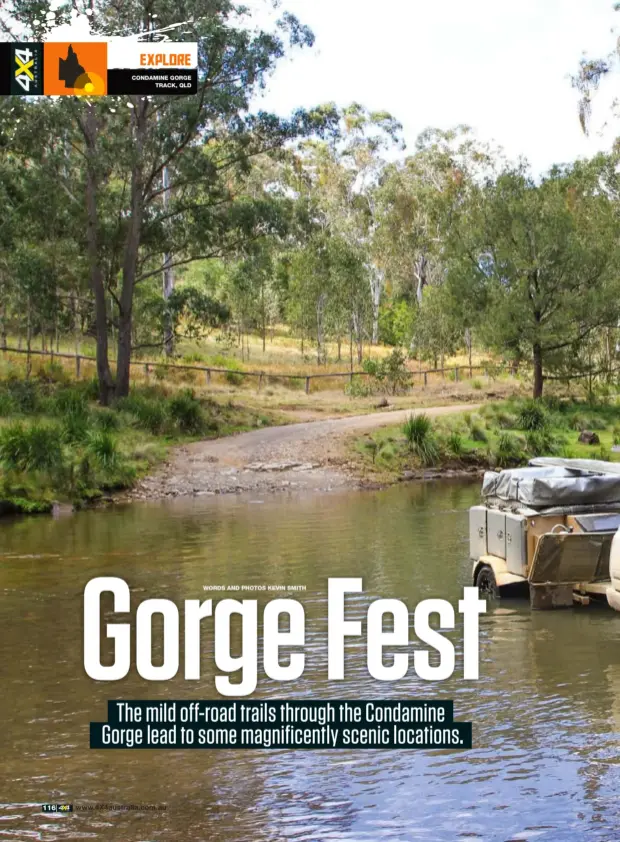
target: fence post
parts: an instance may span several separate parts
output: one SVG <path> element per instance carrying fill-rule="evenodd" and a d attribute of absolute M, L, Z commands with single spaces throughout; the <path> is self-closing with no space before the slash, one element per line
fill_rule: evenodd
<path fill-rule="evenodd" d="M 76 379 L 80 380 L 80 375 L 81 359 L 79 355 L 76 355 L 75 361 L 76 363 Z"/>
<path fill-rule="evenodd" d="M 424 387 L 428 386 L 427 385 L 428 380 L 428 376 L 426 371 L 423 372 L 424 376 Z"/>
<path fill-rule="evenodd" d="M 459 380 L 459 370 L 458 366 L 455 366 L 455 382 L 458 382 Z"/>
<path fill-rule="evenodd" d="M 210 369 L 206 369 L 206 380 L 207 384 L 210 384 L 211 380 L 211 374 Z"/>
<path fill-rule="evenodd" d="M 262 371 L 259 375 L 258 386 L 258 391 L 260 391 L 262 383 L 263 376 L 263 372 Z"/>
<path fill-rule="evenodd" d="M 353 384 L 353 379 L 354 375 L 352 371 L 349 376 L 350 385 L 351 384 Z"/>
<path fill-rule="evenodd" d="M 309 394 L 310 390 L 310 376 L 306 376 L 305 390 L 306 394 Z"/>
<path fill-rule="evenodd" d="M 469 378 L 472 379 L 473 379 L 473 368 L 471 364 L 469 367 Z"/>

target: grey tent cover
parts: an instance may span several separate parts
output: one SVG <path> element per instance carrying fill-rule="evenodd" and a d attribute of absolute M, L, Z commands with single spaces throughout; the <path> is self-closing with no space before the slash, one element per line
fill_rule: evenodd
<path fill-rule="evenodd" d="M 536 459 L 530 467 L 501 471 L 500 473 L 486 472 L 483 481 L 482 494 L 483 498 L 494 498 L 508 502 L 516 502 L 522 505 L 540 508 L 559 506 L 578 506 L 620 503 L 620 471 L 616 470 L 612 472 L 603 469 L 612 467 L 609 463 L 599 462 L 595 460 L 565 460 L 557 459 L 546 461 Z M 586 465 L 578 465 L 574 463 L 589 463 Z"/>

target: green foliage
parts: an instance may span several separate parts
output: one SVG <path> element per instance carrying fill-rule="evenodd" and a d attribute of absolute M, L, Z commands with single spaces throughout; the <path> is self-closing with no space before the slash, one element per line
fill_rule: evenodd
<path fill-rule="evenodd" d="M 526 436 L 526 447 L 529 454 L 533 457 L 558 455 L 562 447 L 562 443 L 558 441 L 548 429 L 544 428 L 529 431 Z"/>
<path fill-rule="evenodd" d="M 525 457 L 522 445 L 517 437 L 508 433 L 503 433 L 499 435 L 494 453 L 498 467 L 505 468 L 518 465 L 524 461 Z"/>
<path fill-rule="evenodd" d="M 40 399 L 37 384 L 31 380 L 10 380 L 5 385 L 5 392 L 18 414 L 31 415 L 36 413 L 40 407 Z"/>
<path fill-rule="evenodd" d="M 118 447 L 114 438 L 109 432 L 99 431 L 94 431 L 88 436 L 86 448 L 88 454 L 92 456 L 96 463 L 105 470 L 112 470 L 118 466 L 120 459 Z"/>
<path fill-rule="evenodd" d="M 470 435 L 473 441 L 477 442 L 484 443 L 488 441 L 488 435 L 483 425 L 476 421 L 472 421 L 470 425 Z"/>
<path fill-rule="evenodd" d="M 132 394 L 127 397 L 119 400 L 116 405 L 119 410 L 127 412 L 133 416 L 139 426 L 153 434 L 159 434 L 163 432 L 169 420 L 168 407 L 165 401 L 154 399 L 150 399 L 142 395 L 136 394 Z"/>
<path fill-rule="evenodd" d="M 402 429 L 409 446 L 410 451 L 418 458 L 422 465 L 427 466 L 435 465 L 439 460 L 441 453 L 438 443 L 432 432 L 432 421 L 424 414 L 409 416 L 403 424 Z"/>
<path fill-rule="evenodd" d="M 448 436 L 447 444 L 448 452 L 457 459 L 462 457 L 465 452 L 465 447 L 462 436 L 458 432 L 454 431 Z"/>
<path fill-rule="evenodd" d="M 614 169 L 618 156 L 614 155 L 555 168 L 541 179 L 535 179 L 524 164 L 506 168 L 498 177 L 470 184 L 460 203 L 454 205 L 445 233 L 445 253 L 449 255 L 446 289 L 456 304 L 466 300 L 476 326 L 490 347 L 511 361 L 527 361 L 539 368 L 539 375 L 554 373 L 560 377 L 594 369 L 592 355 L 597 330 L 617 328 L 620 311 L 620 244 L 617 210 L 617 175 Z"/>
<path fill-rule="evenodd" d="M 17 405 L 10 392 L 3 390 L 0 393 L 0 417 L 7 417 L 16 413 L 17 409 Z"/>
<path fill-rule="evenodd" d="M 196 434 L 202 432 L 205 426 L 205 417 L 200 403 L 191 390 L 184 390 L 175 396 L 170 400 L 169 407 L 170 415 L 181 431 L 185 433 Z"/>
<path fill-rule="evenodd" d="M 471 384 L 473 389 L 476 390 L 482 390 L 483 388 L 483 382 L 478 379 L 474 379 Z"/>
<path fill-rule="evenodd" d="M 373 393 L 372 385 L 364 380 L 360 377 L 355 377 L 352 382 L 345 384 L 344 393 L 348 396 L 354 398 L 362 398 L 371 396 Z"/>
<path fill-rule="evenodd" d="M 62 463 L 61 432 L 57 425 L 34 424 L 30 426 L 17 422 L 0 429 L 0 461 L 6 469 L 20 471 L 51 471 Z"/>
<path fill-rule="evenodd" d="M 549 420 L 547 411 L 543 403 L 534 400 L 530 400 L 524 402 L 520 408 L 516 423 L 517 428 L 524 431 L 539 431 L 543 430 L 548 426 Z"/>
<path fill-rule="evenodd" d="M 419 449 L 430 436 L 432 429 L 432 423 L 429 417 L 423 413 L 416 415 L 410 415 L 402 425 L 402 430 L 411 451 L 413 452 Z"/>
<path fill-rule="evenodd" d="M 569 423 L 570 428 L 579 432 L 586 430 L 595 431 L 605 430 L 607 426 L 603 419 L 593 414 L 587 415 L 580 413 L 575 413 L 570 420 Z"/>
<path fill-rule="evenodd" d="M 423 466 L 428 467 L 437 465 L 441 457 L 441 451 L 438 443 L 433 436 L 427 436 L 418 446 L 417 444 L 414 452 Z"/>
<path fill-rule="evenodd" d="M 364 447 L 371 455 L 373 465 L 375 464 L 380 445 L 374 438 L 370 437 L 364 442 Z"/>
<path fill-rule="evenodd" d="M 406 357 L 402 350 L 395 348 L 388 356 L 381 360 L 372 360 L 368 359 L 363 362 L 363 370 L 372 377 L 380 388 L 394 395 L 409 388 L 411 376 L 406 364 Z"/>
<path fill-rule="evenodd" d="M 379 318 L 379 339 L 382 343 L 398 347 L 403 347 L 409 345 L 413 334 L 415 317 L 415 310 L 406 300 L 402 299 L 381 308 Z"/>
<path fill-rule="evenodd" d="M 70 376 L 61 363 L 57 361 L 53 361 L 43 365 L 37 371 L 37 378 L 40 382 L 47 383 L 62 384 L 67 385 L 70 381 Z"/>
<path fill-rule="evenodd" d="M 103 408 L 95 412 L 93 418 L 93 425 L 99 430 L 103 432 L 112 432 L 119 429 L 120 425 L 120 421 L 118 413 L 108 408 Z"/>

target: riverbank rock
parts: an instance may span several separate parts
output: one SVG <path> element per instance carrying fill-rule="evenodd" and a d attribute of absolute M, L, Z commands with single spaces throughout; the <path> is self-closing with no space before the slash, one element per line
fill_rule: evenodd
<path fill-rule="evenodd" d="M 594 432 L 585 430 L 580 433 L 578 441 L 581 443 L 589 445 L 596 445 L 600 444 L 600 440 L 598 435 Z"/>
<path fill-rule="evenodd" d="M 377 409 L 386 408 L 390 406 L 388 399 L 385 397 L 375 405 L 376 410 Z"/>

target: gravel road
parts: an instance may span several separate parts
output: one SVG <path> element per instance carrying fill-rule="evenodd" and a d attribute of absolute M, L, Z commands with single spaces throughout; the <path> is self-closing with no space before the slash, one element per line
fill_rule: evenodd
<path fill-rule="evenodd" d="M 379 427 L 402 423 L 408 415 L 422 412 L 432 417 L 477 409 L 479 405 L 468 404 L 415 410 L 390 410 L 364 415 L 270 427 L 219 439 L 197 442 L 176 449 L 170 461 L 140 483 L 129 496 L 135 499 L 147 499 L 229 493 L 295 491 L 327 491 L 339 488 L 355 488 L 361 485 L 354 469 L 343 454 L 342 439 L 349 434 L 370 431 Z"/>

